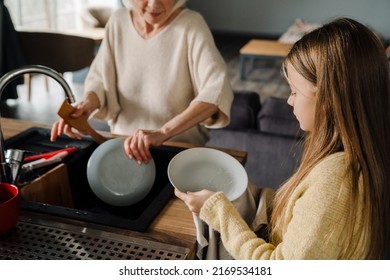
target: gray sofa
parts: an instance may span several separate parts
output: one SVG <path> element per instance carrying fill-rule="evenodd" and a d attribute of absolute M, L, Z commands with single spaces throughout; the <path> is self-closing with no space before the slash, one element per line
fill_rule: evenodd
<path fill-rule="evenodd" d="M 285 99 L 270 97 L 261 105 L 259 95 L 254 92 L 234 92 L 234 99 L 231 111 L 231 122 L 228 127 L 221 129 L 214 129 L 210 131 L 211 137 L 206 146 L 215 147 L 220 147 L 245 151 L 248 153 L 247 162 L 245 166 L 250 181 L 261 187 L 277 188 L 287 179 L 291 176 L 298 166 L 301 157 L 302 149 L 302 141 L 305 133 L 299 129 L 299 124 L 292 111 L 292 107 L 288 105 Z"/>

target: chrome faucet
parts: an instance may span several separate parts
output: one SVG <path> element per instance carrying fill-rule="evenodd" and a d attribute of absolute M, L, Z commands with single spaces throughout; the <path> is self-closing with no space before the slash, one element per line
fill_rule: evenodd
<path fill-rule="evenodd" d="M 30 65 L 13 70 L 7 73 L 0 78 L 0 100 L 3 91 L 10 82 L 19 77 L 25 74 L 44 74 L 52 78 L 58 82 L 62 87 L 65 93 L 65 97 L 68 103 L 76 102 L 74 96 L 69 86 L 61 74 L 54 70 L 48 67 L 39 65 Z M 5 154 L 4 139 L 0 121 L 0 182 L 5 182 L 14 184 L 16 181 L 18 176 L 18 172 L 20 168 L 20 164 L 23 158 L 23 151 L 18 150 L 6 154 L 13 155 L 9 159 Z M 1 119 L 1 113 L 0 116 Z"/>

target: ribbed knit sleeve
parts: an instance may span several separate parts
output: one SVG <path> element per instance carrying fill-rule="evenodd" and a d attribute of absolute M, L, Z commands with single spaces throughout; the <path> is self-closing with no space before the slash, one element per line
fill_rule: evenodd
<path fill-rule="evenodd" d="M 236 259 L 269 259 L 270 255 L 273 251 L 275 247 L 271 244 L 266 242 L 262 239 L 258 238 L 241 217 L 236 209 L 228 200 L 222 192 L 218 192 L 207 200 L 200 213 L 200 218 L 203 220 L 213 228 L 221 233 L 222 242 L 229 253 Z"/>

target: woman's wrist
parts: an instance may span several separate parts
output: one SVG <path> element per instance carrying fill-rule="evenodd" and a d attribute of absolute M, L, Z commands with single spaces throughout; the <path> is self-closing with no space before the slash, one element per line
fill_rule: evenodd
<path fill-rule="evenodd" d="M 97 109 L 101 108 L 100 107 L 100 102 L 98 97 L 96 93 L 91 91 L 89 92 L 87 92 L 82 102 L 84 103 L 84 107 L 85 105 L 90 113 L 91 113 Z"/>
<path fill-rule="evenodd" d="M 172 130 L 168 127 L 170 126 L 164 125 L 165 126 L 161 127 L 159 131 L 160 131 L 161 135 L 163 135 L 164 141 L 166 141 L 170 139 L 173 135 L 171 135 L 170 131 Z"/>

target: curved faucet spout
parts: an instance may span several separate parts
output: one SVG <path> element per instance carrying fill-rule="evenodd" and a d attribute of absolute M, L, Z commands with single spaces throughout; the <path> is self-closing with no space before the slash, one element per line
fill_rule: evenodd
<path fill-rule="evenodd" d="M 48 67 L 40 65 L 29 65 L 31 66 L 26 66 L 10 71 L 0 78 L 0 98 L 3 91 L 7 85 L 15 79 L 25 74 L 35 74 L 33 73 L 44 74 L 49 76 L 58 82 L 62 87 L 65 92 L 66 98 L 69 103 L 75 102 L 74 96 L 69 86 L 61 74 L 54 70 Z"/>
<path fill-rule="evenodd" d="M 62 87 L 65 93 L 65 97 L 69 104 L 75 102 L 74 96 L 68 84 L 62 76 L 56 71 L 48 67 L 40 65 L 29 65 L 10 71 L 0 78 L 0 99 L 3 92 L 7 85 L 15 79 L 25 74 L 34 74 L 34 73 L 47 75 L 57 81 Z M 12 175 L 5 158 L 4 143 L 4 139 L 2 129 L 0 123 L 0 182 L 7 182 L 9 183 L 13 182 Z M 0 116 L 1 119 L 1 113 Z"/>

